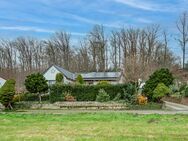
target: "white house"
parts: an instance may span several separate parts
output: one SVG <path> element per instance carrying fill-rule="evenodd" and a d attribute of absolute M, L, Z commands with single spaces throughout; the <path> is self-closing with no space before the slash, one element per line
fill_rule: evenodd
<path fill-rule="evenodd" d="M 6 80 L 0 77 L 0 88 L 3 86 L 6 81 Z"/>
<path fill-rule="evenodd" d="M 123 82 L 123 76 L 121 72 L 96 72 L 78 73 L 73 73 L 61 67 L 54 65 L 50 67 L 43 73 L 43 74 L 46 80 L 47 80 L 49 85 L 54 84 L 55 82 L 55 78 L 57 73 L 62 73 L 64 77 L 64 82 L 65 84 L 74 83 L 78 74 L 81 74 L 85 82 L 89 84 L 95 84 L 99 82 L 100 81 L 107 81 L 112 84 L 124 83 Z"/>

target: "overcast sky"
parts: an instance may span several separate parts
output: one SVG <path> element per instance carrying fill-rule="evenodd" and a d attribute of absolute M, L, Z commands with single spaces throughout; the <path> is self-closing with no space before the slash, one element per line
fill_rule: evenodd
<path fill-rule="evenodd" d="M 49 37 L 56 31 L 63 30 L 71 33 L 74 39 L 74 40 L 82 38 L 86 33 L 92 29 L 93 25 L 98 24 L 102 24 L 105 28 L 107 32 L 111 30 L 118 30 L 121 26 L 128 27 L 144 27 L 151 24 L 160 24 L 162 28 L 166 28 L 171 35 L 176 34 L 177 32 L 175 23 L 180 13 L 188 9 L 188 0 L 0 0 L 0 38 L 14 38 L 20 36 L 32 36 L 44 39 Z M 173 46 L 172 49 L 176 52 L 178 46 Z M 170 41 L 173 43 L 175 41 Z"/>

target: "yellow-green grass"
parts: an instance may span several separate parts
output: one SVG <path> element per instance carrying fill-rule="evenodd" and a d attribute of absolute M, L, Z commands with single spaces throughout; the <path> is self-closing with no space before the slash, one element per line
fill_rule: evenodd
<path fill-rule="evenodd" d="M 122 113 L 110 112 L 104 112 L 96 113 L 70 113 L 58 115 L 46 114 L 30 114 L 12 113 L 0 114 L 0 141 L 64 141 L 125 141 L 130 140 L 143 141 L 147 140 L 150 141 L 154 140 L 163 141 L 167 140 L 170 141 L 176 140 L 177 141 L 188 140 L 188 115 L 143 115 Z"/>

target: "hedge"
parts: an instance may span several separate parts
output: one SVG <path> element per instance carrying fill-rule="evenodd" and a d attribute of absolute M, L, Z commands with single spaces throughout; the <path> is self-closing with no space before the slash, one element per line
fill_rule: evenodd
<path fill-rule="evenodd" d="M 27 93 L 29 92 L 25 93 L 22 93 L 15 95 L 14 100 L 14 102 L 25 101 L 39 101 L 39 96 L 38 95 L 33 93 Z M 41 95 L 42 102 L 43 101 L 49 101 L 49 94 L 44 94 L 46 95 Z"/>
<path fill-rule="evenodd" d="M 124 96 L 124 90 L 128 93 L 132 94 L 131 95 L 135 93 L 135 87 L 131 87 L 133 86 L 130 84 L 126 84 L 108 85 L 55 85 L 57 84 L 50 86 L 50 102 L 63 101 L 63 93 L 66 92 L 70 92 L 72 96 L 74 96 L 75 97 L 77 101 L 95 101 L 99 90 L 102 89 L 104 89 L 110 96 L 110 100 L 113 100 L 119 92 L 121 94 L 121 98 L 125 97 Z"/>
<path fill-rule="evenodd" d="M 27 93 L 26 95 L 25 93 L 24 100 L 25 101 L 39 101 L 39 96 L 36 94 L 31 93 Z M 44 101 L 49 101 L 49 95 L 47 94 L 45 95 L 41 95 L 41 100 Z"/>

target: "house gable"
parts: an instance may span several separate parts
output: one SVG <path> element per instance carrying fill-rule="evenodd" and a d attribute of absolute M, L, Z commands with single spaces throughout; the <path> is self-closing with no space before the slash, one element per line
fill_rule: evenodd
<path fill-rule="evenodd" d="M 0 88 L 3 86 L 6 81 L 6 80 L 0 77 Z"/>
<path fill-rule="evenodd" d="M 56 74 L 61 72 L 58 70 L 53 66 L 51 66 L 51 67 L 47 69 L 43 75 L 48 82 L 50 84 L 56 83 L 55 82 Z"/>
<path fill-rule="evenodd" d="M 45 71 L 43 75 L 48 82 L 48 84 L 54 84 L 56 79 L 56 74 L 58 73 L 62 73 L 64 76 L 64 83 L 67 84 L 73 82 L 67 78 L 66 74 L 65 74 L 61 71 L 55 66 L 52 66 L 50 67 Z"/>

